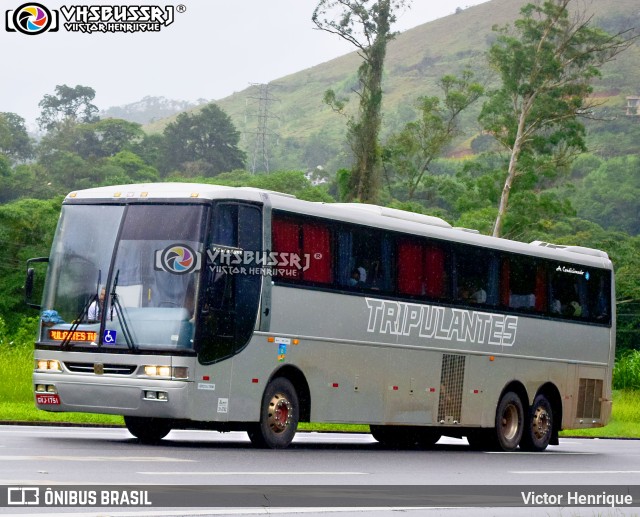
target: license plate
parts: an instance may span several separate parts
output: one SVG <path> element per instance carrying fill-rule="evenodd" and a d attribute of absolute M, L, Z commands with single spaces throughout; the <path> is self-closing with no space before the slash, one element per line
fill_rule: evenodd
<path fill-rule="evenodd" d="M 36 394 L 36 402 L 41 405 L 60 405 L 60 399 L 58 394 Z"/>

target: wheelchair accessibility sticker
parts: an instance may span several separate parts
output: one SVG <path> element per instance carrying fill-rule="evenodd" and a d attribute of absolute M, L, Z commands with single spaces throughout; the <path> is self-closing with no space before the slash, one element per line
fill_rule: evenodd
<path fill-rule="evenodd" d="M 105 329 L 104 331 L 103 338 L 103 343 L 106 345 L 112 344 L 116 344 L 117 335 L 117 331 L 115 330 L 109 330 Z"/>

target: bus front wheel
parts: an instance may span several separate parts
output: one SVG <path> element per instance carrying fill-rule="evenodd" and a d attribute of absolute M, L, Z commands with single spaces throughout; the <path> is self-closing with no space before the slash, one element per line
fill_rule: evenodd
<path fill-rule="evenodd" d="M 251 441 L 256 447 L 277 449 L 286 448 L 294 438 L 299 420 L 299 400 L 294 386 L 288 379 L 280 377 L 273 380 L 267 385 L 262 400 L 260 421 L 249 429 L 248 434 Z"/>
<path fill-rule="evenodd" d="M 497 407 L 495 426 L 495 437 L 498 447 L 505 451 L 512 451 L 516 449 L 520 443 L 523 435 L 524 419 L 524 412 L 522 402 L 519 396 L 513 392 L 506 392 L 501 399 Z"/>
<path fill-rule="evenodd" d="M 134 436 L 144 443 L 156 443 L 163 439 L 171 430 L 171 425 L 169 420 L 163 419 L 143 417 L 125 416 L 124 419 L 127 430 Z"/>
<path fill-rule="evenodd" d="M 521 442 L 521 448 L 525 450 L 539 452 L 545 450 L 549 444 L 551 439 L 553 428 L 553 411 L 551 405 L 548 400 L 544 395 L 541 394 L 536 396 L 530 410 Z"/>

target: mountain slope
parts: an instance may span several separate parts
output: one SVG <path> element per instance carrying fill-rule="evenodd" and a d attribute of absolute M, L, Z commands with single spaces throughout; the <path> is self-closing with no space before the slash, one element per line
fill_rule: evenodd
<path fill-rule="evenodd" d="M 389 45 L 385 67 L 383 111 L 383 133 L 396 129 L 412 118 L 415 101 L 420 95 L 437 95 L 436 81 L 445 74 L 456 73 L 468 66 L 475 72 L 478 78 L 490 84 L 494 80 L 484 58 L 484 54 L 495 37 L 492 26 L 513 23 L 526 0 L 493 0 L 420 26 L 400 34 Z M 303 149 L 310 137 L 321 135 L 325 145 L 339 149 L 344 138 L 345 120 L 321 102 L 324 92 L 331 87 L 339 96 L 350 98 L 348 109 L 357 109 L 357 97 L 352 93 L 357 84 L 357 70 L 362 60 L 355 52 L 273 81 L 269 86 L 269 96 L 275 100 L 268 105 L 270 140 L 290 141 Z M 595 84 L 596 94 L 614 105 L 622 106 L 626 96 L 640 94 L 640 44 L 636 44 L 604 68 L 604 78 Z M 575 2 L 575 7 L 585 9 L 594 16 L 594 23 L 612 32 L 625 28 L 640 27 L 640 4 L 635 0 L 599 0 L 591 2 Z M 216 102 L 232 117 L 237 127 L 244 135 L 242 144 L 249 152 L 253 148 L 257 124 L 259 88 L 252 87 Z M 465 121 L 470 132 L 475 131 L 475 113 L 469 113 Z M 172 119 L 165 119 L 148 127 L 149 131 L 159 131 Z"/>

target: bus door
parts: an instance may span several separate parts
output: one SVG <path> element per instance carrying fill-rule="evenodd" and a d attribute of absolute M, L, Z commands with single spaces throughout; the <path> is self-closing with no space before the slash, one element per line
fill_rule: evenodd
<path fill-rule="evenodd" d="M 205 411 L 210 411 L 212 403 L 219 413 L 216 420 L 224 420 L 232 368 L 225 361 L 242 350 L 248 343 L 256 325 L 260 299 L 262 276 L 256 272 L 255 256 L 262 251 L 262 212 L 259 206 L 229 201 L 216 203 L 213 210 L 208 242 L 199 303 L 199 314 L 196 339 L 199 364 L 197 378 L 198 399 L 205 398 L 197 406 Z"/>

